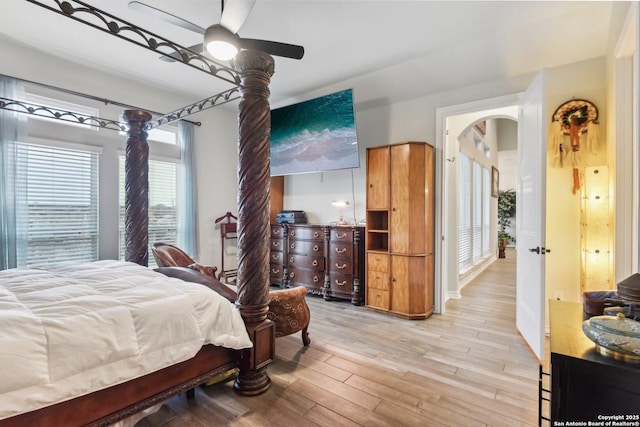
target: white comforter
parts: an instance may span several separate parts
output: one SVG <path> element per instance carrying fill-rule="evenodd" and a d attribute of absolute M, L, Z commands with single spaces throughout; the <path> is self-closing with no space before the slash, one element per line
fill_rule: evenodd
<path fill-rule="evenodd" d="M 173 279 L 136 264 L 117 261 L 99 261 L 93 263 L 42 270 L 30 269 L 0 271 L 0 419 L 32 410 L 129 380 L 193 357 L 205 343 L 237 349 L 248 348 L 252 345 L 241 317 L 234 305 L 204 286 Z"/>

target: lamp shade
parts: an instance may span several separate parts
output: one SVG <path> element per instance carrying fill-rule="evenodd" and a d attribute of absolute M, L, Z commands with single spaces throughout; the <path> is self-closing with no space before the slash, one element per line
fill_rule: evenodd
<path fill-rule="evenodd" d="M 207 28 L 205 32 L 204 43 L 207 50 L 211 55 L 220 60 L 229 60 L 233 58 L 239 50 L 239 40 L 238 36 L 232 33 L 221 25 L 217 24 Z"/>

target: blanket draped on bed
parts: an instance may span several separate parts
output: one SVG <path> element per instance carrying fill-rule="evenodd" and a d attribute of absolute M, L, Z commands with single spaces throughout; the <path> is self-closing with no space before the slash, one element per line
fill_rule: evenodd
<path fill-rule="evenodd" d="M 91 263 L 47 269 L 13 269 L 0 271 L 0 419 L 39 408 L 127 381 L 193 357 L 203 345 L 208 344 L 236 349 L 248 348 L 252 346 L 239 312 L 234 305 L 206 287 L 167 277 L 137 264 L 119 261 L 98 261 Z"/>

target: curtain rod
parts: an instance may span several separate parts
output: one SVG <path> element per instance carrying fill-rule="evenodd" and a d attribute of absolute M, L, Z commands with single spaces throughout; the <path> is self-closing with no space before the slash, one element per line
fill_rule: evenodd
<path fill-rule="evenodd" d="M 157 112 L 149 110 L 123 103 L 79 92 L 42 83 L 19 78 L 12 76 L 0 74 L 0 76 L 10 78 L 21 81 L 25 83 L 33 84 L 38 86 L 81 97 L 104 103 L 106 105 L 110 104 L 124 108 L 131 109 L 143 110 L 155 115 L 164 115 L 164 113 Z M 202 122 L 196 122 L 184 119 L 180 119 L 186 122 L 191 123 L 197 126 L 201 126 Z"/>

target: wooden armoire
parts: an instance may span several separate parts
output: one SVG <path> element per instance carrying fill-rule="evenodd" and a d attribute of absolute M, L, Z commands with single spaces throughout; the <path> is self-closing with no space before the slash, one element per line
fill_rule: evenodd
<path fill-rule="evenodd" d="M 396 144 L 367 148 L 366 234 L 366 268 L 367 279 L 366 306 L 371 309 L 411 319 L 425 319 L 433 313 L 434 301 L 434 279 L 433 275 L 434 255 L 434 148 L 425 142 L 404 142 Z"/>

